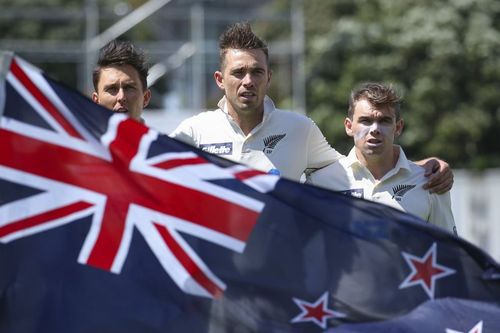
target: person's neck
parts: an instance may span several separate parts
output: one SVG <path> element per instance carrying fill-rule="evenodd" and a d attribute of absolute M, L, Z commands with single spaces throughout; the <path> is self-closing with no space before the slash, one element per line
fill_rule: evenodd
<path fill-rule="evenodd" d="M 385 154 L 377 155 L 371 155 L 365 156 L 360 152 L 356 150 L 356 155 L 361 164 L 365 166 L 376 180 L 380 180 L 391 170 L 395 167 L 399 158 L 399 147 L 393 145 L 392 149 Z"/>
<path fill-rule="evenodd" d="M 263 119 L 264 109 L 263 105 L 260 110 L 256 110 L 250 111 L 250 110 L 243 112 L 237 112 L 228 105 L 228 113 L 238 125 L 244 134 L 247 135 L 258 125 L 262 122 Z"/>

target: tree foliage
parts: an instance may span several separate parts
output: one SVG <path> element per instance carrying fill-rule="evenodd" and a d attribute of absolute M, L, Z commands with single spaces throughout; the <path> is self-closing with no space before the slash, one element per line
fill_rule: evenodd
<path fill-rule="evenodd" d="M 404 98 L 402 112 L 405 122 L 405 129 L 400 141 L 408 155 L 414 160 L 428 156 L 438 156 L 450 162 L 453 167 L 483 168 L 500 166 L 500 140 L 494 138 L 500 129 L 500 11 L 500 2 L 493 0 L 422 0 L 418 1 L 402 0 L 303 0 L 306 21 L 308 90 L 308 113 L 317 122 L 332 145 L 343 153 L 347 153 L 353 142 L 344 134 L 343 121 L 347 112 L 347 101 L 351 88 L 364 81 L 380 81 L 394 83 L 402 93 Z"/>

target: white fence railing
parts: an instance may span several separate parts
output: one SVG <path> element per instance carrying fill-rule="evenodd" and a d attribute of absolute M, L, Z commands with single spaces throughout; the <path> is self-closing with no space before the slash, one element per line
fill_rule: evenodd
<path fill-rule="evenodd" d="M 455 182 L 451 192 L 452 208 L 459 235 L 464 238 L 473 243 L 487 252 L 498 261 L 500 261 L 500 169 L 491 169 L 481 173 L 465 170 L 454 170 Z"/>

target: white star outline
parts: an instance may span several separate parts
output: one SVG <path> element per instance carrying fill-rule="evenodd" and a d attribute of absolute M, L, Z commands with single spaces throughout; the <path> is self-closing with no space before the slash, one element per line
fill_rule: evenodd
<path fill-rule="evenodd" d="M 332 318 L 342 318 L 347 316 L 343 313 L 331 310 L 328 307 L 328 291 L 325 291 L 320 298 L 313 303 L 308 302 L 297 298 L 292 299 L 301 310 L 301 313 L 294 317 L 290 322 L 293 323 L 305 322 L 310 321 L 319 326 L 323 329 L 327 329 L 327 319 Z M 309 315 L 309 312 L 306 307 L 315 308 L 322 303 L 322 311 L 326 314 L 322 316 L 321 321 L 314 317 Z"/>
<path fill-rule="evenodd" d="M 482 333 L 483 323 L 483 321 L 480 321 L 470 330 L 466 333 Z M 463 332 L 462 332 L 450 329 L 446 329 L 446 333 L 465 333 Z"/>
<path fill-rule="evenodd" d="M 435 285 L 436 280 L 456 273 L 456 270 L 450 268 L 437 263 L 437 244 L 434 242 L 423 257 L 418 257 L 411 254 L 405 252 L 401 252 L 406 262 L 410 267 L 412 271 L 400 285 L 399 288 L 400 289 L 411 287 L 416 285 L 420 285 L 424 290 L 430 299 L 434 299 Z M 432 254 L 432 267 L 437 269 L 442 270 L 442 272 L 431 276 L 431 284 L 430 289 L 427 285 L 422 278 L 415 281 L 411 281 L 418 273 L 418 271 L 413 263 L 415 261 L 422 263 L 426 262 Z"/>

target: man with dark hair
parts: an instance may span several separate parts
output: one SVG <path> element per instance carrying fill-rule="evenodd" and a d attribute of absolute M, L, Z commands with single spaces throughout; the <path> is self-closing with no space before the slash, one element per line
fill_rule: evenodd
<path fill-rule="evenodd" d="M 408 160 L 400 146 L 394 144 L 395 138 L 401 135 L 404 124 L 400 114 L 400 107 L 401 99 L 397 94 L 392 86 L 378 83 L 364 83 L 350 94 L 348 114 L 344 122 L 346 134 L 354 138 L 354 146 L 348 156 L 312 174 L 308 182 L 323 187 L 339 191 L 355 196 L 386 204 L 420 217 L 424 220 L 456 233 L 449 192 L 442 194 L 429 193 L 421 186 L 426 183 L 425 170 L 420 166 Z"/>
<path fill-rule="evenodd" d="M 249 23 L 245 22 L 246 23 L 236 23 L 228 29 L 220 36 L 219 43 L 219 58 L 220 68 L 224 68 L 226 64 L 226 55 L 230 49 L 249 50 L 247 49 L 261 50 L 264 54 L 268 68 L 269 66 L 269 56 L 267 44 L 254 34 Z"/>
<path fill-rule="evenodd" d="M 344 157 L 330 146 L 317 126 L 310 118 L 296 113 L 283 111 L 276 109 L 273 102 L 266 94 L 270 84 L 272 73 L 269 67 L 269 59 L 267 45 L 253 33 L 248 23 L 236 23 L 228 28 L 221 36 L 219 41 L 220 57 L 220 69 L 214 73 L 216 84 L 224 93 L 224 97 L 219 101 L 217 110 L 204 112 L 183 121 L 171 135 L 206 151 L 220 155 L 263 171 L 278 174 L 293 180 L 300 180 L 302 175 L 324 167 Z M 440 166 L 441 170 L 430 177 L 436 191 L 446 191 L 451 188 L 452 176 L 447 163 L 432 159 L 428 164 L 429 169 Z"/>
<path fill-rule="evenodd" d="M 151 93 L 147 86 L 148 67 L 143 52 L 135 48 L 133 44 L 128 41 L 113 40 L 103 47 L 100 51 L 97 65 L 93 72 L 93 84 L 95 90 L 92 95 L 93 101 L 106 107 L 115 112 L 125 113 L 137 120 L 143 122 L 141 117 L 143 108 L 147 106 L 151 97 Z"/>
<path fill-rule="evenodd" d="M 185 120 L 179 126 L 171 135 L 209 152 L 218 154 L 260 170 L 279 174 L 298 181 L 306 169 L 322 168 L 343 156 L 331 148 L 316 125 L 305 116 L 276 109 L 270 98 L 266 96 L 272 74 L 270 70 L 267 45 L 253 33 L 248 23 L 237 23 L 225 31 L 219 39 L 220 59 L 220 69 L 214 73 L 215 82 L 224 93 L 224 97 L 218 103 L 219 109 L 205 112 Z"/>

